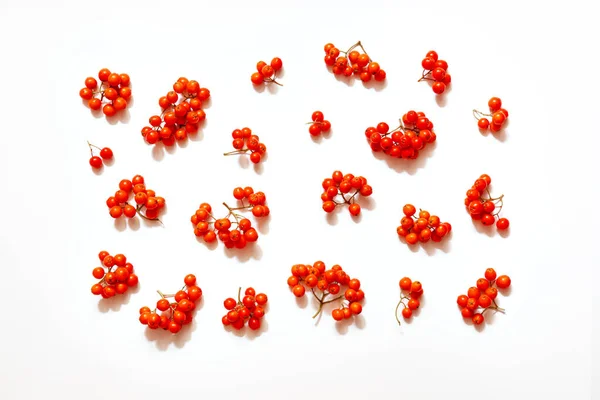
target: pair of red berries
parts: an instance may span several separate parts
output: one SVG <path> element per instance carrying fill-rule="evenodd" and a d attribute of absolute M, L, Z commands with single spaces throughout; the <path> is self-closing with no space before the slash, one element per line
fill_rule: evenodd
<path fill-rule="evenodd" d="M 326 269 L 325 263 L 318 261 L 313 264 L 299 264 L 292 266 L 291 271 L 292 275 L 288 278 L 287 282 L 293 294 L 299 298 L 304 297 L 306 290 L 310 291 L 319 303 L 319 307 L 313 318 L 317 317 L 322 311 L 324 305 L 335 302 L 340 301 L 340 306 L 332 310 L 332 316 L 334 320 L 339 321 L 350 318 L 362 312 L 362 301 L 365 297 L 359 280 L 351 278 L 339 265 L 335 265 L 330 269 Z M 337 296 L 332 299 L 328 296 Z"/>
<path fill-rule="evenodd" d="M 363 83 L 369 82 L 372 79 L 379 82 L 385 80 L 386 76 L 386 72 L 380 67 L 379 63 L 373 61 L 366 52 L 360 41 L 353 45 L 346 51 L 341 51 L 333 44 L 329 43 L 324 46 L 325 55 L 324 60 L 326 65 L 332 67 L 332 72 L 336 75 L 342 75 L 348 77 L 354 76 L 360 78 Z M 360 48 L 362 53 L 356 50 L 356 48 Z"/>
<path fill-rule="evenodd" d="M 498 289 L 504 290 L 509 288 L 511 284 L 511 280 L 509 276 L 505 275 L 497 276 L 496 272 L 492 267 L 485 270 L 484 277 L 478 279 L 475 286 L 469 288 L 467 294 L 458 295 L 457 303 L 464 318 L 470 318 L 475 325 L 481 325 L 484 321 L 484 313 L 489 310 L 499 311 L 505 313 L 504 309 L 498 307 L 496 300 L 498 293 Z"/>
<path fill-rule="evenodd" d="M 261 321 L 266 313 L 265 307 L 268 301 L 267 295 L 263 293 L 256 294 L 255 288 L 250 287 L 245 290 L 243 300 L 241 297 L 241 286 L 238 290 L 237 302 L 234 298 L 227 298 L 224 302 L 224 306 L 228 313 L 222 317 L 222 322 L 224 326 L 231 326 L 236 330 L 241 330 L 247 323 L 250 330 L 258 330 L 261 326 Z"/>
<path fill-rule="evenodd" d="M 156 307 L 152 310 L 148 307 L 142 307 L 139 311 L 139 322 L 153 330 L 160 328 L 167 330 L 174 334 L 178 333 L 184 325 L 188 325 L 192 322 L 197 303 L 202 298 L 202 290 L 197 284 L 196 276 L 192 274 L 188 274 L 184 279 L 184 286 L 174 294 L 163 294 L 159 289 L 157 292 L 161 298 L 156 302 Z M 175 301 L 169 301 L 171 297 Z M 161 311 L 161 315 L 156 311 Z"/>
<path fill-rule="evenodd" d="M 480 220 L 482 224 L 487 226 L 492 225 L 496 222 L 496 226 L 498 230 L 506 230 L 509 226 L 509 220 L 505 218 L 500 218 L 499 215 L 503 206 L 503 195 L 496 198 L 492 197 L 489 188 L 491 184 L 491 177 L 486 174 L 482 174 L 475 182 L 471 188 L 466 192 L 466 196 L 464 203 L 473 220 Z M 484 191 L 488 195 L 484 197 Z"/>
<path fill-rule="evenodd" d="M 93 110 L 99 110 L 101 107 L 105 116 L 110 117 L 114 116 L 119 111 L 124 110 L 127 106 L 127 102 L 131 96 L 130 79 L 129 75 L 113 73 L 108 68 L 104 68 L 99 71 L 98 76 L 100 80 L 100 86 L 95 78 L 89 77 L 85 79 L 85 87 L 81 89 L 79 94 L 81 98 L 88 101 L 89 108 Z"/>
<path fill-rule="evenodd" d="M 256 242 L 258 238 L 258 233 L 252 225 L 251 221 L 238 212 L 251 211 L 252 215 L 257 218 L 265 217 L 270 214 L 270 210 L 266 203 L 266 197 L 264 193 L 259 191 L 255 193 L 252 187 L 242 188 L 238 187 L 233 190 L 233 195 L 238 201 L 238 206 L 233 208 L 224 203 L 223 204 L 229 211 L 225 217 L 217 219 L 211 214 L 213 208 L 207 203 L 202 203 L 197 211 L 191 217 L 191 221 L 194 226 L 194 234 L 208 243 L 214 242 L 217 238 L 222 241 L 227 249 L 236 248 L 240 249 L 245 248 L 248 243 Z"/>
<path fill-rule="evenodd" d="M 423 71 L 422 76 L 418 81 L 429 81 L 433 82 L 432 87 L 433 92 L 439 95 L 443 93 L 451 82 L 451 75 L 447 72 L 448 64 L 445 60 L 439 59 L 436 51 L 430 50 L 423 59 L 422 62 Z"/>
<path fill-rule="evenodd" d="M 247 127 L 240 129 L 235 129 L 232 133 L 233 140 L 232 144 L 235 150 L 230 152 L 224 153 L 225 156 L 234 155 L 241 155 L 250 153 L 250 159 L 253 164 L 258 164 L 266 153 L 267 149 L 265 145 L 261 143 L 258 135 L 253 135 L 251 129 Z"/>
<path fill-rule="evenodd" d="M 134 268 L 132 264 L 128 262 L 125 255 L 119 254 L 112 256 L 106 251 L 101 251 L 98 255 L 102 265 L 93 269 L 92 273 L 95 278 L 100 280 L 91 287 L 91 292 L 95 295 L 101 295 L 104 299 L 112 297 L 118 294 L 125 294 L 129 288 L 137 285 L 139 281 L 137 276 L 134 272 Z"/>
<path fill-rule="evenodd" d="M 203 103 L 207 101 L 210 97 L 210 91 L 206 88 L 201 87 L 197 81 L 193 80 L 189 80 L 185 77 L 180 77 L 173 85 L 173 90 L 168 92 L 165 96 L 160 97 L 158 103 L 161 109 L 161 114 L 152 116 L 149 119 L 150 126 L 146 126 L 140 131 L 147 143 L 154 144 L 161 142 L 166 146 L 170 146 L 174 145 L 175 141 L 183 141 L 190 135 L 198 132 L 200 123 L 205 120 L 206 114 L 203 110 Z"/>
<path fill-rule="evenodd" d="M 403 306 L 402 315 L 404 319 L 409 319 L 413 316 L 413 311 L 417 310 L 420 306 L 420 301 L 418 300 L 423 294 L 422 284 L 418 281 L 412 281 L 409 277 L 405 277 L 399 280 L 399 286 L 401 290 L 401 297 L 396 307 L 395 314 L 396 319 L 399 325 L 402 325 L 398 317 L 398 310 L 401 304 Z"/>
<path fill-rule="evenodd" d="M 426 210 L 420 210 L 417 218 L 416 213 L 416 208 L 411 204 L 406 204 L 403 208 L 403 212 L 405 216 L 401 219 L 400 226 L 397 227 L 397 232 L 399 236 L 404 238 L 408 244 L 413 245 L 419 242 L 425 243 L 431 240 L 434 242 L 439 242 L 452 230 L 450 223 L 446 222 L 442 222 L 438 216 L 432 215 Z"/>
<path fill-rule="evenodd" d="M 90 150 L 91 157 L 89 161 L 90 166 L 95 169 L 101 169 L 104 164 L 103 160 L 111 160 L 113 157 L 113 153 L 111 149 L 107 147 L 101 148 L 92 144 L 88 140 L 88 146 Z M 94 155 L 94 149 L 99 150 L 99 156 Z"/>
<path fill-rule="evenodd" d="M 373 152 L 378 152 L 382 151 L 393 158 L 416 159 L 421 151 L 429 144 L 435 142 L 437 136 L 433 131 L 433 123 L 426 117 L 425 113 L 411 110 L 401 117 L 400 124 L 397 128 L 391 130 L 388 124 L 384 122 L 380 122 L 376 127 L 370 127 L 365 130 L 365 135 Z"/>
<path fill-rule="evenodd" d="M 276 57 L 271 60 L 270 64 L 268 64 L 262 60 L 257 63 L 256 67 L 257 71 L 251 75 L 251 80 L 254 85 L 261 85 L 265 83 L 274 83 L 280 86 L 284 86 L 282 84 L 276 81 L 276 77 L 277 73 L 281 70 L 283 65 L 281 58 Z"/>
<path fill-rule="evenodd" d="M 164 208 L 165 204 L 165 198 L 156 195 L 154 190 L 146 188 L 144 177 L 140 175 L 135 175 L 132 180 L 124 179 L 119 182 L 119 190 L 116 191 L 114 196 L 109 197 L 106 202 L 111 216 L 116 219 L 124 215 L 128 218 L 133 218 L 137 214 L 146 220 L 157 221 L 160 210 Z M 129 204 L 129 199 L 133 194 L 136 206 Z"/>
<path fill-rule="evenodd" d="M 313 112 L 311 117 L 312 121 L 307 124 L 310 124 L 309 129 L 309 133 L 313 136 L 317 136 L 322 133 L 326 133 L 330 131 L 331 125 L 329 121 L 324 119 L 324 114 L 320 111 Z"/>
<path fill-rule="evenodd" d="M 475 109 L 473 111 L 473 115 L 478 121 L 478 126 L 480 130 L 484 131 L 489 128 L 492 133 L 495 133 L 501 130 L 503 125 L 508 118 L 508 111 L 502 107 L 502 102 L 500 98 L 496 97 L 493 97 L 488 101 L 489 113 L 484 113 Z"/>
<path fill-rule="evenodd" d="M 334 211 L 336 207 L 348 204 L 351 216 L 358 216 L 362 209 L 355 199 L 358 194 L 362 196 L 367 197 L 371 195 L 373 191 L 372 187 L 367 184 L 367 179 L 361 176 L 355 176 L 352 174 L 343 175 L 341 171 L 334 171 L 331 178 L 327 178 L 323 180 L 322 185 L 324 191 L 321 196 L 323 203 L 322 207 L 325 212 L 330 213 Z M 350 194 L 353 190 L 355 192 Z"/>

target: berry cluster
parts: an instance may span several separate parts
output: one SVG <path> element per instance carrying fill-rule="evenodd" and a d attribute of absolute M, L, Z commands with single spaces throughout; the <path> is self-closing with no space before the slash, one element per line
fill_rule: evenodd
<path fill-rule="evenodd" d="M 419 241 L 425 243 L 431 240 L 434 242 L 439 242 L 452 230 L 450 223 L 446 222 L 441 222 L 439 217 L 435 215 L 431 215 L 427 210 L 419 210 L 418 218 L 416 215 L 416 208 L 411 204 L 406 204 L 403 208 L 403 212 L 405 216 L 401 219 L 400 224 L 397 228 L 397 234 L 405 239 L 408 244 L 413 245 Z"/>
<path fill-rule="evenodd" d="M 265 83 L 274 83 L 280 86 L 284 86 L 276 81 L 277 72 L 281 70 L 282 66 L 282 60 L 277 57 L 272 59 L 270 65 L 263 61 L 259 61 L 256 66 L 257 71 L 251 75 L 251 80 L 254 85 L 261 85 Z"/>
<path fill-rule="evenodd" d="M 339 321 L 350 318 L 354 315 L 359 315 L 362 311 L 362 306 L 361 302 L 364 298 L 364 293 L 359 280 L 350 278 L 339 265 L 334 265 L 331 269 L 327 270 L 325 264 L 321 261 L 317 261 L 312 265 L 308 264 L 306 265 L 300 264 L 292 266 L 291 271 L 292 275 L 288 278 L 287 282 L 294 295 L 299 298 L 303 297 L 308 288 L 319 303 L 319 307 L 313 318 L 317 317 L 322 311 L 324 305 L 330 303 L 341 300 L 340 308 L 335 308 L 332 312 L 332 316 L 334 320 Z M 345 289 L 344 294 L 331 299 L 326 296 L 335 296 Z"/>
<path fill-rule="evenodd" d="M 354 201 L 357 194 L 366 197 L 370 196 L 373 191 L 372 187 L 367 184 L 367 179 L 361 176 L 355 176 L 352 174 L 343 175 L 341 171 L 334 171 L 331 178 L 327 178 L 323 180 L 322 185 L 324 191 L 321 196 L 323 203 L 322 207 L 325 212 L 330 213 L 337 207 L 345 204 L 349 204 L 349 211 L 352 216 L 356 216 L 360 214 L 361 208 L 359 204 Z M 346 196 L 354 189 L 354 193 L 348 197 Z"/>
<path fill-rule="evenodd" d="M 202 289 L 196 285 L 196 277 L 192 274 L 188 274 L 184 279 L 185 285 L 176 294 L 164 294 L 159 290 L 157 291 L 161 298 L 157 302 L 154 311 L 147 307 L 142 307 L 139 311 L 140 315 L 139 320 L 143 325 L 147 325 L 151 329 L 156 329 L 161 328 L 169 331 L 174 334 L 179 332 L 182 328 L 182 326 L 191 323 L 193 316 L 193 312 L 196 307 L 196 302 L 202 298 Z M 169 301 L 168 298 L 174 298 L 174 302 Z M 161 312 L 160 316 L 157 312 L 157 310 Z"/>
<path fill-rule="evenodd" d="M 99 87 L 96 78 L 91 77 L 85 78 L 85 87 L 80 90 L 80 97 L 88 102 L 89 109 L 98 110 L 101 108 L 105 116 L 110 117 L 114 116 L 119 111 L 124 110 L 127 106 L 127 102 L 130 98 L 132 93 L 130 86 L 130 77 L 126 74 L 111 73 L 106 67 L 99 71 L 98 77 L 101 82 Z M 104 102 L 105 98 L 109 102 Z"/>
<path fill-rule="evenodd" d="M 319 136 L 322 132 L 325 133 L 329 131 L 331 127 L 331 123 L 327 120 L 324 120 L 324 114 L 320 111 L 313 112 L 311 117 L 312 121 L 307 124 L 310 124 L 309 129 L 309 133 L 313 136 Z"/>
<path fill-rule="evenodd" d="M 161 115 L 154 115 L 149 118 L 149 122 L 150 126 L 145 126 L 141 131 L 142 135 L 148 144 L 155 144 L 161 141 L 166 146 L 173 146 L 176 140 L 181 141 L 186 139 L 189 134 L 195 134 L 199 128 L 199 123 L 206 118 L 206 113 L 202 110 L 203 102 L 209 99 L 210 95 L 210 91 L 206 88 L 202 88 L 198 82 L 194 80 L 189 80 L 184 77 L 180 77 L 173 85 L 173 90 L 160 98 L 158 103 L 161 108 Z"/>
<path fill-rule="evenodd" d="M 502 107 L 502 102 L 500 98 L 496 97 L 492 97 L 488 102 L 490 113 L 484 113 L 475 109 L 473 111 L 473 115 L 478 121 L 478 126 L 480 130 L 484 131 L 489 128 L 492 133 L 495 133 L 501 130 L 504 123 L 508 118 L 508 111 Z"/>
<path fill-rule="evenodd" d="M 422 296 L 423 292 L 422 284 L 418 281 L 411 281 L 409 277 L 404 277 L 399 281 L 399 285 L 402 292 L 400 299 L 396 307 L 395 314 L 396 319 L 399 325 L 402 325 L 398 317 L 398 310 L 401 304 L 403 306 L 402 313 L 403 318 L 408 319 L 412 317 L 413 312 L 419 308 L 420 304 L 419 298 Z"/>
<path fill-rule="evenodd" d="M 103 160 L 109 160 L 113 158 L 113 153 L 111 149 L 107 147 L 101 148 L 92 144 L 88 140 L 88 146 L 90 150 L 91 157 L 89 163 L 93 169 L 98 169 L 102 168 L 103 164 Z M 94 156 L 94 149 L 99 150 L 99 156 Z"/>
<path fill-rule="evenodd" d="M 124 215 L 128 218 L 133 218 L 137 214 L 146 220 L 159 221 L 158 216 L 159 212 L 165 205 L 165 199 L 156 195 L 154 190 L 146 188 L 144 177 L 140 175 L 135 175 L 132 180 L 124 179 L 119 182 L 119 189 L 114 196 L 109 197 L 106 202 L 111 216 L 116 219 Z M 129 204 L 129 200 L 132 194 L 134 195 L 135 207 Z"/>
<path fill-rule="evenodd" d="M 377 62 L 373 62 L 364 49 L 360 41 L 353 45 L 346 51 L 341 51 L 331 43 L 324 45 L 325 56 L 324 60 L 326 65 L 332 67 L 332 72 L 336 75 L 342 75 L 348 77 L 352 76 L 359 77 L 363 83 L 369 82 L 372 78 L 376 81 L 384 81 L 386 77 L 386 73 Z M 356 48 L 360 48 L 362 53 L 356 50 Z M 340 56 L 341 52 L 345 56 Z"/>
<path fill-rule="evenodd" d="M 433 143 L 436 139 L 436 135 L 433 131 L 433 123 L 427 118 L 423 112 L 416 112 L 412 110 L 402 116 L 399 126 L 391 131 L 387 123 L 381 122 L 375 127 L 370 127 L 365 130 L 365 135 L 371 148 L 375 152 L 382 151 L 394 158 L 415 159 L 419 156 L 419 151 L 425 148 L 428 143 Z"/>
<path fill-rule="evenodd" d="M 473 220 L 481 220 L 482 224 L 488 226 L 495 223 L 498 230 L 506 230 L 509 226 L 509 220 L 505 218 L 499 218 L 498 216 L 503 206 L 503 195 L 496 198 L 492 198 L 489 188 L 491 183 L 490 175 L 484 174 L 477 179 L 472 187 L 466 192 L 466 196 L 464 203 Z M 487 197 L 483 197 L 484 190 L 487 194 Z"/>
<path fill-rule="evenodd" d="M 438 59 L 438 55 L 436 51 L 430 50 L 422 61 L 423 72 L 422 73 L 422 77 L 418 80 L 419 82 L 424 80 L 433 82 L 432 87 L 433 92 L 439 95 L 443 93 L 451 82 L 451 75 L 447 72 L 448 64 L 445 60 Z"/>
<path fill-rule="evenodd" d="M 463 294 L 457 297 L 457 303 L 464 318 L 470 318 L 475 325 L 479 325 L 484 322 L 484 313 L 490 309 L 496 311 L 505 312 L 505 310 L 498 307 L 495 300 L 498 294 L 498 289 L 507 289 L 511 283 L 511 279 L 506 275 L 498 276 L 493 268 L 489 268 L 485 270 L 484 278 L 477 279 L 476 286 L 468 288 L 467 296 Z M 483 309 L 480 313 L 478 310 Z"/>
<path fill-rule="evenodd" d="M 132 264 L 127 262 L 126 256 L 122 254 L 117 254 L 113 257 L 106 251 L 101 251 L 98 255 L 102 265 L 93 269 L 92 273 L 95 278 L 100 280 L 91 287 L 91 292 L 95 295 L 100 295 L 104 298 L 108 298 L 113 297 L 117 294 L 125 294 L 130 287 L 135 287 L 138 283 L 138 277 L 134 272 L 134 268 Z"/>
<path fill-rule="evenodd" d="M 233 195 L 238 201 L 238 207 L 231 207 L 224 203 L 222 204 L 228 209 L 228 213 L 224 218 L 216 219 L 211 213 L 213 208 L 207 203 L 202 203 L 197 211 L 191 217 L 191 221 L 194 227 L 194 234 L 202 238 L 206 243 L 214 242 L 218 237 L 228 249 L 234 248 L 243 249 L 249 243 L 256 242 L 258 238 L 258 234 L 256 230 L 252 225 L 251 221 L 242 215 L 237 213 L 241 211 L 250 211 L 257 218 L 269 216 L 270 210 L 266 203 L 266 197 L 264 193 L 259 191 L 255 193 L 252 187 L 242 188 L 238 187 L 233 190 Z"/>
<path fill-rule="evenodd" d="M 233 140 L 232 144 L 235 150 L 230 152 L 224 153 L 225 156 L 246 154 L 250 151 L 250 160 L 255 164 L 259 163 L 262 157 L 266 152 L 266 146 L 262 143 L 257 135 L 253 135 L 251 129 L 247 127 L 240 129 L 235 129 L 232 133 Z"/>
<path fill-rule="evenodd" d="M 247 320 L 250 329 L 257 330 L 261 327 L 261 320 L 266 313 L 265 306 L 268 300 L 267 295 L 263 293 L 256 294 L 255 290 L 251 286 L 245 290 L 245 296 L 241 300 L 241 286 L 238 290 L 237 303 L 234 298 L 227 298 L 224 302 L 224 307 L 228 310 L 227 314 L 222 317 L 222 322 L 225 327 L 230 325 L 237 330 L 241 330 L 245 325 Z"/>

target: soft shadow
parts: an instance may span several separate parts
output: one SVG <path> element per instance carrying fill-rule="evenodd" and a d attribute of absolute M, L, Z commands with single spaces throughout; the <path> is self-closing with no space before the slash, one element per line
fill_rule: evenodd
<path fill-rule="evenodd" d="M 297 306 L 303 309 L 307 307 L 308 303 L 308 294 L 306 294 L 303 297 L 299 298 L 294 296 L 296 301 Z M 290 286 L 290 288 L 290 294 L 292 291 Z"/>
<path fill-rule="evenodd" d="M 266 83 L 266 88 L 269 93 L 275 95 L 273 94 L 277 94 L 280 89 L 280 86 L 276 84 L 272 83 Z"/>
<path fill-rule="evenodd" d="M 206 242 L 202 237 L 194 235 L 196 239 L 196 241 L 205 245 L 208 249 L 213 250 L 217 248 L 218 246 L 218 242 L 219 241 L 215 240 L 212 242 Z"/>
<path fill-rule="evenodd" d="M 139 230 L 140 226 L 139 218 L 127 218 L 127 226 L 134 231 L 135 231 Z"/>
<path fill-rule="evenodd" d="M 199 122 L 197 132 L 188 134 L 187 137 L 189 141 L 202 141 L 204 138 L 204 130 L 208 124 L 208 118 L 205 118 L 205 119 Z M 187 142 L 186 145 L 187 147 Z"/>
<path fill-rule="evenodd" d="M 421 244 L 427 255 L 431 256 L 435 254 L 437 250 L 447 253 L 451 250 L 451 246 L 450 242 L 451 236 L 453 233 L 452 231 L 444 237 L 442 239 L 440 242 L 435 242 L 431 240 L 429 242 Z"/>
<path fill-rule="evenodd" d="M 238 159 L 238 164 L 243 168 L 248 168 L 251 163 L 249 159 L 250 158 L 245 155 L 241 154 L 242 155 L 235 155 L 232 157 L 237 157 Z"/>
<path fill-rule="evenodd" d="M 504 296 L 510 296 L 512 292 L 512 285 L 505 289 L 502 289 L 498 288 L 499 293 Z"/>
<path fill-rule="evenodd" d="M 339 209 L 341 209 L 337 207 L 335 208 L 337 209 L 330 213 L 326 213 L 326 220 L 328 224 L 333 226 L 338 224 L 338 217 Z"/>
<path fill-rule="evenodd" d="M 340 321 L 335 321 L 335 327 L 339 335 L 344 335 L 348 333 L 350 326 L 354 324 L 358 329 L 364 329 L 366 325 L 366 322 L 363 316 L 360 314 L 352 317 L 348 319 L 344 319 Z"/>
<path fill-rule="evenodd" d="M 418 169 L 425 167 L 428 159 L 437 146 L 437 141 L 428 144 L 423 150 L 419 151 L 419 156 L 415 159 L 409 159 L 395 158 L 388 155 L 381 151 L 379 152 L 373 152 L 374 157 L 380 160 L 384 160 L 388 165 L 389 167 L 397 172 L 405 172 L 410 175 L 414 175 Z"/>
<path fill-rule="evenodd" d="M 444 108 L 447 104 L 447 96 L 452 90 L 452 84 L 448 85 L 445 90 L 441 95 L 436 95 L 435 99 L 438 106 Z"/>
<path fill-rule="evenodd" d="M 103 313 L 111 311 L 115 312 L 120 310 L 122 306 L 129 303 L 131 294 L 139 293 L 140 283 L 134 287 L 129 288 L 126 293 L 122 294 L 118 294 L 113 297 L 107 299 L 101 298 L 98 303 L 98 310 Z"/>
<path fill-rule="evenodd" d="M 251 259 L 260 260 L 263 254 L 262 250 L 257 243 L 249 243 L 245 248 L 241 249 L 234 248 L 230 249 L 224 247 L 224 251 L 225 255 L 229 258 L 237 258 L 241 262 L 246 262 Z"/>
<path fill-rule="evenodd" d="M 116 114 L 111 117 L 106 117 L 107 122 L 111 125 L 115 125 L 118 123 L 128 123 L 130 120 L 130 114 L 127 108 L 124 110 L 118 111 Z"/>
<path fill-rule="evenodd" d="M 355 77 L 355 75 L 350 75 L 352 76 L 347 77 L 342 74 L 339 75 L 333 74 L 331 67 L 328 66 L 329 73 L 331 73 L 335 78 L 338 81 L 345 83 L 347 86 L 352 87 L 355 85 L 355 80 L 359 80 L 360 82 L 360 77 Z"/>
<path fill-rule="evenodd" d="M 252 83 L 252 85 L 255 91 L 259 93 L 263 93 L 265 91 L 266 87 L 266 83 L 263 83 L 259 85 L 256 85 Z"/>
<path fill-rule="evenodd" d="M 359 223 L 362 219 L 363 214 L 362 212 L 356 216 L 351 215 L 351 218 L 354 223 Z"/>
<path fill-rule="evenodd" d="M 476 230 L 480 233 L 484 233 L 489 237 L 493 237 L 498 232 L 496 226 L 495 228 L 495 224 L 485 226 L 481 221 L 482 220 L 476 220 L 472 219 L 472 222 Z"/>
<path fill-rule="evenodd" d="M 261 325 L 259 329 L 257 330 L 253 330 L 247 327 L 246 330 L 246 336 L 249 340 L 253 340 L 260 336 L 268 331 L 269 325 L 267 320 L 264 316 L 262 319 L 261 317 Z"/>
<path fill-rule="evenodd" d="M 372 196 L 366 197 L 361 196 L 360 198 L 360 202 L 361 208 L 363 208 L 370 211 L 374 209 L 376 204 L 376 202 Z"/>
<path fill-rule="evenodd" d="M 97 176 L 99 176 L 103 174 L 104 172 L 104 165 L 100 168 L 91 168 L 93 173 Z"/>
<path fill-rule="evenodd" d="M 161 161 L 164 159 L 165 147 L 163 143 L 161 142 L 157 142 L 156 144 L 152 145 L 152 156 L 155 161 Z"/>
<path fill-rule="evenodd" d="M 510 236 L 510 225 L 509 228 L 508 228 L 504 230 L 497 230 L 497 232 L 501 237 L 506 238 Z"/>
<path fill-rule="evenodd" d="M 386 88 L 388 84 L 387 79 L 387 77 L 385 80 L 381 81 L 377 81 L 372 78 L 371 80 L 367 82 L 363 82 L 363 84 L 366 88 L 376 90 L 374 91 L 379 92 Z"/>
<path fill-rule="evenodd" d="M 256 225 L 258 229 L 258 231 L 262 234 L 268 234 L 270 230 L 271 213 L 266 217 L 256 218 Z"/>
<path fill-rule="evenodd" d="M 183 348 L 187 342 L 191 339 L 192 334 L 196 329 L 196 321 L 195 318 L 189 325 L 184 325 L 180 331 L 176 334 L 172 334 L 170 331 L 159 328 L 154 330 L 147 327 L 145 329 L 145 335 L 148 340 L 154 342 L 157 348 L 161 351 L 166 351 L 171 344 L 178 348 Z"/>
<path fill-rule="evenodd" d="M 263 158 L 259 163 L 255 164 L 253 164 L 254 171 L 259 175 L 262 175 L 264 171 L 264 164 L 265 158 Z"/>
<path fill-rule="evenodd" d="M 114 219 L 114 227 L 115 227 L 117 231 L 122 232 L 126 229 L 127 225 L 126 221 L 125 220 L 126 217 L 121 216 L 121 217 Z"/>

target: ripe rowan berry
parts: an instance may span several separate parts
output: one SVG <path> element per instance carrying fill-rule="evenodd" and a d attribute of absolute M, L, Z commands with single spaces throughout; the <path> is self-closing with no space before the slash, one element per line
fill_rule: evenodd
<path fill-rule="evenodd" d="M 484 322 L 484 313 L 490 310 L 504 313 L 504 309 L 500 308 L 496 303 L 496 299 L 498 294 L 498 290 L 494 285 L 501 289 L 510 286 L 510 278 L 505 275 L 500 276 L 496 278 L 496 271 L 492 268 L 487 268 L 484 274 L 485 278 L 478 279 L 475 286 L 468 289 L 467 295 L 460 295 L 457 299 L 457 303 L 461 311 L 463 318 L 470 318 L 476 326 Z M 492 181 L 486 176 L 488 182 Z"/>
<path fill-rule="evenodd" d="M 436 52 L 431 49 L 422 60 L 421 65 L 423 68 L 422 77 L 417 81 L 425 81 L 432 82 L 432 90 L 438 95 L 444 92 L 451 81 L 451 75 L 447 72 L 448 64 L 445 60 L 439 60 Z"/>
<path fill-rule="evenodd" d="M 481 131 L 485 131 L 489 128 L 492 133 L 499 132 L 502 128 L 508 117 L 508 111 L 502 108 L 502 102 L 500 98 L 496 97 L 493 97 L 488 101 L 489 113 L 485 113 L 475 109 L 473 110 L 473 114 L 478 122 L 478 126 Z"/>
<path fill-rule="evenodd" d="M 400 299 L 395 310 L 395 318 L 399 325 L 402 325 L 398 317 L 398 311 L 401 305 L 403 306 L 402 315 L 405 319 L 412 318 L 413 311 L 418 309 L 420 305 L 420 301 L 417 299 L 422 296 L 423 292 L 422 284 L 418 281 L 412 281 L 409 277 L 400 278 L 399 284 L 401 291 Z M 416 210 L 409 204 L 404 207 L 405 214 L 415 215 L 414 214 Z M 462 302 L 460 298 L 458 300 Z"/>
<path fill-rule="evenodd" d="M 386 72 L 380 67 L 379 63 L 372 61 L 366 52 L 360 41 L 352 45 L 344 54 L 347 56 L 340 56 L 341 51 L 329 42 L 324 48 L 326 54 L 324 60 L 326 65 L 332 67 L 331 70 L 335 75 L 342 75 L 348 77 L 360 78 L 363 83 L 369 82 L 372 78 L 379 82 L 386 80 Z M 361 49 L 361 53 L 354 49 Z"/>
<path fill-rule="evenodd" d="M 284 86 L 276 80 L 276 75 L 281 69 L 283 65 L 281 59 L 277 57 L 272 59 L 270 65 L 263 61 L 259 61 L 256 66 L 257 72 L 254 72 L 251 76 L 251 81 L 256 87 L 265 83 L 274 83 L 280 86 Z"/>
<path fill-rule="evenodd" d="M 499 214 L 503 207 L 503 201 L 504 195 L 494 198 L 492 196 L 490 190 L 491 178 L 486 174 L 482 174 L 475 182 L 471 188 L 466 192 L 466 196 L 464 203 L 472 219 L 481 221 L 483 225 L 489 226 L 495 223 L 498 230 L 504 230 L 508 228 L 510 222 L 505 218 L 499 218 Z"/>
<path fill-rule="evenodd" d="M 95 278 L 100 280 L 93 285 L 91 290 L 94 295 L 100 295 L 104 298 L 114 297 L 117 294 L 123 294 L 127 292 L 128 288 L 138 285 L 138 278 L 133 272 L 133 265 L 126 262 L 126 257 L 122 254 L 118 254 L 113 257 L 107 251 L 101 251 L 99 255 L 102 265 L 93 269 L 92 273 Z"/>
<path fill-rule="evenodd" d="M 84 83 L 85 87 L 80 90 L 80 97 L 88 102 L 88 106 L 93 110 L 98 110 L 102 108 L 104 114 L 108 117 L 112 117 L 119 111 L 124 110 L 127 106 L 127 101 L 131 96 L 131 89 L 128 87 L 130 83 L 130 77 L 126 74 L 121 74 L 111 73 L 109 69 L 104 68 L 99 71 L 98 76 L 101 82 L 100 87 L 95 78 L 91 77 L 86 78 Z M 104 100 L 109 102 L 103 103 Z"/>

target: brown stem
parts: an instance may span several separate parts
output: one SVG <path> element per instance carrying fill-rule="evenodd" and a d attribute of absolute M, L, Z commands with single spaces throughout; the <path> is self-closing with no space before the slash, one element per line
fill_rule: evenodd
<path fill-rule="evenodd" d="M 241 294 L 241 287 L 239 287 L 238 292 L 238 296 L 237 294 L 238 299 L 238 303 L 242 303 L 241 300 L 240 296 Z"/>
<path fill-rule="evenodd" d="M 238 155 L 245 154 L 250 150 L 248 149 L 241 149 L 239 150 L 235 150 L 230 152 L 224 153 L 222 154 L 225 156 L 234 155 Z"/>

